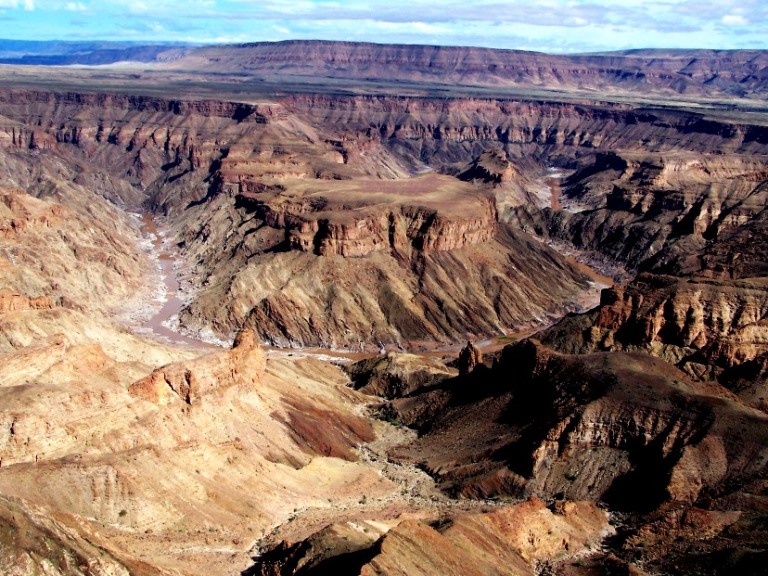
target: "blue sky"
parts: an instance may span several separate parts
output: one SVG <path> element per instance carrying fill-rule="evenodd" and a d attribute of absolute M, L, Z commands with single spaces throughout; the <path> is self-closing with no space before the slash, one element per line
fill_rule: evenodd
<path fill-rule="evenodd" d="M 22 39 L 181 41 L 202 43 L 272 41 L 288 39 L 313 39 L 482 46 L 562 53 L 650 47 L 683 48 L 768 48 L 768 0 L 516 0 L 387 0 L 383 2 L 352 0 L 34 0 L 0 0 L 0 37 Z"/>

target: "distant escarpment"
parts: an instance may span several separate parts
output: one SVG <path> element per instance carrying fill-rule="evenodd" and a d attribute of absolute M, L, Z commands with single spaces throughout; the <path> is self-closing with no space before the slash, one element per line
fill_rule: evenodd
<path fill-rule="evenodd" d="M 186 71 L 228 73 L 243 76 L 281 75 L 371 81 L 396 77 L 400 82 L 475 87 L 481 86 L 492 87 L 542 88 L 566 90 L 604 90 L 608 92 L 651 92 L 672 95 L 690 95 L 758 97 L 768 90 L 765 71 L 768 61 L 765 51 L 715 51 L 705 50 L 673 51 L 650 50 L 584 55 L 551 55 L 542 53 L 469 47 L 453 47 L 418 45 L 396 45 L 319 41 L 289 41 L 284 42 L 205 47 L 189 51 L 186 56 L 171 62 L 166 68 Z"/>
<path fill-rule="evenodd" d="M 754 154 L 723 154 L 715 149 L 710 153 L 696 153 L 689 150 L 663 151 L 656 154 L 633 150 L 592 153 L 581 159 L 559 182 L 562 210 L 543 212 L 521 205 L 511 218 L 520 225 L 545 236 L 569 242 L 581 248 L 600 252 L 635 269 L 678 274 L 694 273 L 704 266 L 714 269 L 715 265 L 701 261 L 701 257 L 736 234 L 744 241 L 748 228 L 758 234 L 755 221 L 765 219 L 764 209 L 768 196 L 768 150 L 763 146 L 756 149 Z"/>
<path fill-rule="evenodd" d="M 111 173 L 161 193 L 156 196 L 165 208 L 205 197 L 208 180 L 227 158 L 231 166 L 246 168 L 251 159 L 274 153 L 288 154 L 313 148 L 320 165 L 298 166 L 291 173 L 311 178 L 349 176 L 349 166 L 383 178 L 430 166 L 438 169 L 456 162 L 469 163 L 490 147 L 501 147 L 510 158 L 534 156 L 542 160 L 574 156 L 579 150 L 620 150 L 764 153 L 768 140 L 768 128 L 735 122 L 718 122 L 693 113 L 659 110 L 644 110 L 621 104 L 572 104 L 471 98 L 459 99 L 397 98 L 386 96 L 340 96 L 288 95 L 260 105 L 210 100 L 171 100 L 156 97 L 90 93 L 61 93 L 15 89 L 0 91 L 4 120 L 0 130 L 0 146 L 47 151 L 81 150 L 89 164 L 109 169 Z"/>

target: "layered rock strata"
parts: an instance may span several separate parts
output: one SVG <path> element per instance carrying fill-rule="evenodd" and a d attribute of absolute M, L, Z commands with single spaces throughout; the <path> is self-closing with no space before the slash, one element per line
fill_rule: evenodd
<path fill-rule="evenodd" d="M 500 495 L 587 498 L 606 501 L 619 508 L 646 509 L 667 500 L 694 502 L 699 496 L 719 489 L 731 482 L 765 473 L 766 456 L 760 442 L 767 429 L 765 415 L 742 406 L 728 391 L 716 385 L 695 385 L 671 365 L 642 354 L 608 353 L 574 356 L 558 354 L 531 340 L 504 348 L 490 369 L 481 365 L 467 377 L 430 384 L 388 404 L 389 414 L 422 431 L 422 436 L 411 445 L 399 448 L 393 453 L 421 463 L 449 490 L 472 496 Z M 697 469 L 700 455 L 719 453 L 718 461 Z M 639 494 L 632 487 L 644 486 Z"/>

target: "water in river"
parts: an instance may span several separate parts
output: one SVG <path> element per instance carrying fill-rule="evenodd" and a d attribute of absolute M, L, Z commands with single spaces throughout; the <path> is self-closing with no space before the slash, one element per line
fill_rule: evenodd
<path fill-rule="evenodd" d="M 156 223 L 149 214 L 143 214 L 142 219 L 141 233 L 152 241 L 152 252 L 157 257 L 165 291 L 162 307 L 158 310 L 147 320 L 142 325 L 143 331 L 148 332 L 171 342 L 194 346 L 200 348 L 212 348 L 212 345 L 192 337 L 180 333 L 168 327 L 167 322 L 183 310 L 184 303 L 178 296 L 180 287 L 174 266 L 174 257 L 168 250 L 159 231 Z"/>

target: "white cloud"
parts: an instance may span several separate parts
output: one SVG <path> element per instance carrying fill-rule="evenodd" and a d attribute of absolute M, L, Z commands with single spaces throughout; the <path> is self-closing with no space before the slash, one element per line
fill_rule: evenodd
<path fill-rule="evenodd" d="M 748 20 L 744 16 L 736 14 L 728 14 L 723 16 L 721 20 L 724 25 L 731 26 L 745 26 L 749 24 Z"/>
<path fill-rule="evenodd" d="M 18 8 L 22 5 L 24 9 L 29 11 L 34 10 L 34 0 L 24 0 L 20 2 L 19 0 L 0 0 L 0 8 Z"/>
<path fill-rule="evenodd" d="M 20 27 L 13 34 L 30 38 L 118 38 L 238 42 L 308 38 L 384 42 L 457 44 L 565 52 L 651 47 L 686 48 L 716 48 L 767 47 L 768 0 L 574 0 L 403 0 L 372 1 L 366 0 L 0 0 L 0 12 L 6 20 L 14 19 Z M 52 17 L 52 13 L 81 13 L 84 9 L 88 16 L 77 21 Z M 35 11 L 20 15 L 24 8 Z"/>
<path fill-rule="evenodd" d="M 149 9 L 148 5 L 144 2 L 140 0 L 134 1 L 136 2 L 131 2 L 129 7 L 129 11 L 133 13 L 146 13 Z"/>

